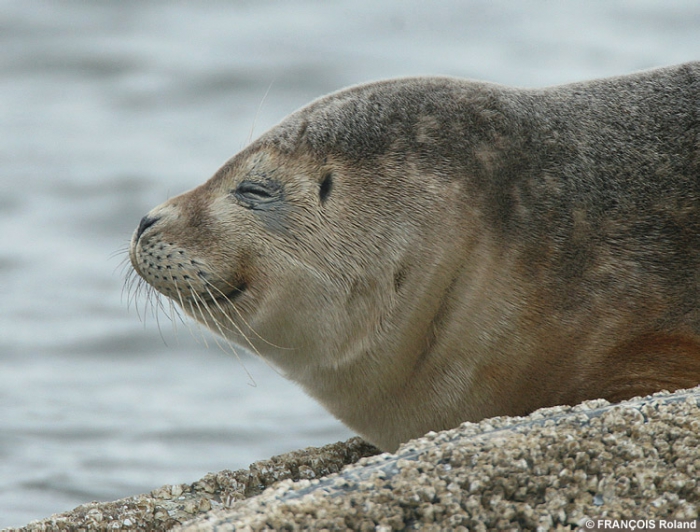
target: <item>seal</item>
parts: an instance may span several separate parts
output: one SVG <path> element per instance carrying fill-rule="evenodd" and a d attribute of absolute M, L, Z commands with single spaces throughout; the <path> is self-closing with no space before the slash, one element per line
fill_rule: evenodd
<path fill-rule="evenodd" d="M 607 79 L 529 90 L 451 78 L 428 77 L 388 80 L 348 88 L 319 99 L 286 118 L 223 165 L 209 181 L 160 205 L 143 218 L 133 237 L 129 256 L 137 274 L 209 329 L 269 360 L 347 425 L 383 450 L 394 451 L 400 443 L 427 433 L 498 415 L 524 415 L 540 407 L 604 398 L 614 401 L 658 391 L 694 387 L 700 380 L 700 63 L 696 62 Z"/>

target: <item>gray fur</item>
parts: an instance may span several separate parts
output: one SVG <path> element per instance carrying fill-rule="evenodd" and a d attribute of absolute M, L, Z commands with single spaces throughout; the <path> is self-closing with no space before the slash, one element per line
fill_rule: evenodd
<path fill-rule="evenodd" d="M 535 90 L 525 90 L 450 78 L 408 78 L 357 86 L 321 98 L 289 117 L 233 158 L 208 182 L 153 209 L 132 243 L 132 264 L 146 280 L 202 323 L 236 343 L 247 345 L 282 369 L 350 427 L 386 451 L 426 432 L 498 415 L 522 415 L 540 407 L 598 398 L 616 400 L 700 383 L 700 62 L 618 77 Z M 169 251 L 163 256 L 152 253 L 156 246 Z"/>
<path fill-rule="evenodd" d="M 650 278 L 664 289 L 670 303 L 662 320 L 682 321 L 700 333 L 700 61 L 631 75 L 534 90 L 525 90 L 452 78 L 413 78 L 390 80 L 353 87 L 319 99 L 280 124 L 261 141 L 291 154 L 302 146 L 322 157 L 334 154 L 361 168 L 382 167 L 378 162 L 389 156 L 396 159 L 398 145 L 424 170 L 462 181 L 467 206 L 480 196 L 488 203 L 488 221 L 504 244 L 518 247 L 531 279 L 567 293 L 569 297 L 557 299 L 564 305 L 584 304 L 589 282 L 595 282 L 599 290 L 617 293 L 623 306 L 632 296 L 643 295 Z M 599 255 L 625 256 L 630 275 L 620 287 L 621 270 L 614 278 L 593 272 Z M 639 269 L 650 277 L 635 275 Z"/>

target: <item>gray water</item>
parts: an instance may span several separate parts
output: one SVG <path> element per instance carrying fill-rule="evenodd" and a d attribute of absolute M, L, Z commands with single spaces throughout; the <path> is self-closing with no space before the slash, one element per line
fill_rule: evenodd
<path fill-rule="evenodd" d="M 191 324 L 172 324 L 161 314 L 158 323 L 139 301 L 129 309 L 122 291 L 124 249 L 140 217 L 154 205 L 203 181 L 251 139 L 309 100 L 346 85 L 386 77 L 423 74 L 453 75 L 523 86 L 542 86 L 700 59 L 700 4 L 696 0 L 632 1 L 332 1 L 113 2 L 0 0 L 0 475 L 0 527 L 18 526 L 91 500 L 109 500 L 147 491 L 166 483 L 192 482 L 210 471 L 245 467 L 252 461 L 308 445 L 320 445 L 348 437 L 352 434 L 290 383 L 250 355 L 235 356 Z"/>

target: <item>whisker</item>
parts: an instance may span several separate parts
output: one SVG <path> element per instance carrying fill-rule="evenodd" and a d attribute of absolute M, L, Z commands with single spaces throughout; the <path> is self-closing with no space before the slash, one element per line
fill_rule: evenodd
<path fill-rule="evenodd" d="M 275 81 L 271 81 L 260 102 L 256 111 L 250 131 L 248 141 L 247 139 L 247 144 L 251 143 L 253 137 L 256 124 L 258 118 L 261 110 L 266 99 Z"/>
<path fill-rule="evenodd" d="M 203 301 L 204 306 L 220 334 L 226 342 L 228 346 L 234 354 L 249 378 L 251 385 L 256 387 L 257 383 L 243 362 L 235 346 L 225 334 L 221 324 L 208 305 Z M 223 310 L 207 288 L 207 293 L 217 305 L 221 313 L 226 316 L 225 312 Z M 231 322 L 241 335 L 246 339 L 253 349 L 255 348 L 234 322 Z M 215 340 L 218 346 L 223 350 L 223 346 L 219 343 L 217 338 L 215 336 Z M 257 355 L 261 358 L 263 357 L 255 350 Z M 195 294 L 195 298 L 200 296 Z"/>
<path fill-rule="evenodd" d="M 228 320 L 245 339 L 252 348 L 255 349 L 253 345 L 232 318 L 226 314 L 220 306 L 216 297 L 214 297 L 209 289 L 212 288 L 218 292 L 222 298 L 226 299 L 229 304 L 233 309 L 241 320 L 252 333 L 255 336 L 263 342 L 272 347 L 283 350 L 294 350 L 297 348 L 280 346 L 273 343 L 261 336 L 245 319 L 235 304 L 229 300 L 226 294 L 219 288 L 207 281 L 206 286 L 207 291 L 212 299 L 214 300 L 223 314 L 227 316 Z M 219 277 L 221 281 L 232 289 L 236 287 L 229 282 Z M 255 353 L 259 355 L 256 349 Z"/>
<path fill-rule="evenodd" d="M 189 306 L 193 316 L 199 316 L 202 320 L 206 320 L 206 315 L 202 310 L 199 298 L 194 290 L 190 287 L 191 297 L 189 301 Z M 200 335 L 205 346 L 205 347 L 209 348 L 208 342 L 206 337 L 200 328 Z"/>
<path fill-rule="evenodd" d="M 127 250 L 123 250 L 113 253 L 109 258 L 114 258 L 118 254 L 122 254 L 124 255 L 118 264 L 114 267 L 113 274 L 119 272 L 119 275 L 123 277 L 133 270 L 131 266 L 130 259 Z"/>
<path fill-rule="evenodd" d="M 145 315 L 147 301 L 144 298 L 142 294 L 145 291 L 141 282 L 137 283 L 137 284 L 133 300 L 134 304 L 134 308 L 138 318 L 141 323 L 145 323 Z M 139 301 L 143 301 L 143 309 L 139 309 Z"/>
<path fill-rule="evenodd" d="M 152 305 L 154 318 L 161 338 L 164 344 L 168 347 L 168 344 L 163 333 L 160 322 L 159 315 L 159 310 L 163 311 L 166 315 L 162 300 L 159 294 L 154 294 L 155 300 L 156 298 L 157 305 Z"/>
<path fill-rule="evenodd" d="M 133 274 L 133 270 L 129 270 L 131 271 L 126 272 L 120 295 L 120 300 L 126 303 L 127 310 L 129 309 L 132 300 L 133 292 L 133 285 L 135 281 Z"/>
<path fill-rule="evenodd" d="M 197 336 L 192 329 L 189 321 L 184 320 L 178 311 L 173 300 L 175 298 L 168 297 L 168 303 L 170 310 L 173 327 L 177 335 L 177 327 L 176 320 L 172 318 L 173 313 L 179 318 L 181 323 L 184 324 L 192 337 L 198 344 Z M 168 274 L 175 288 L 175 294 L 176 294 L 181 308 L 185 309 L 185 303 L 180 288 L 173 277 L 172 271 L 168 270 Z M 209 348 L 206 338 L 199 327 L 197 329 L 200 333 L 204 347 Z M 193 315 L 196 314 L 190 304 L 190 309 Z"/>
<path fill-rule="evenodd" d="M 207 282 L 205 288 L 211 300 L 215 302 L 221 314 L 226 317 L 227 320 L 245 340 L 256 355 L 270 368 L 277 374 L 282 375 L 282 373 L 264 357 L 261 354 L 246 334 L 242 330 L 232 317 L 228 315 L 221 306 L 218 300 L 211 291 L 210 288 L 216 289 L 236 312 L 240 316 L 242 315 L 234 303 L 228 299 L 224 293 L 218 288 Z M 258 334 L 248 323 L 243 320 L 248 328 L 258 337 L 267 344 L 276 347 L 272 343 L 267 341 Z M 212 316 L 212 319 L 218 324 L 218 320 Z M 287 348 L 279 347 L 279 349 L 294 349 L 292 348 Z"/>
<path fill-rule="evenodd" d="M 179 303 L 181 308 L 186 309 L 185 304 L 183 300 L 183 296 L 181 291 L 179 287 L 175 282 L 172 275 L 172 272 L 170 272 L 171 279 L 175 288 Z M 191 336 L 197 341 L 198 335 L 194 333 L 194 332 L 190 325 L 190 321 L 184 321 L 180 315 L 180 320 L 187 328 Z M 208 349 L 208 344 L 205 336 L 203 332 L 200 327 L 197 327 L 197 330 L 202 341 L 205 347 Z M 197 314 L 190 303 L 189 307 L 194 317 Z M 172 309 L 174 306 L 172 298 L 168 298 Z M 194 296 L 194 293 L 192 289 L 190 285 L 190 291 Z M 195 320 L 195 324 L 197 323 Z"/>
<path fill-rule="evenodd" d="M 231 324 L 238 334 L 242 336 L 255 354 L 261 357 L 261 355 L 253 343 L 234 320 L 223 310 L 216 296 L 212 293 L 211 288 L 213 288 L 219 292 L 223 298 L 225 298 L 231 306 L 235 308 L 232 302 L 228 300 L 223 292 L 216 287 L 208 283 L 205 288 L 210 298 L 217 307 L 222 315 L 226 318 L 227 322 Z"/>
<path fill-rule="evenodd" d="M 169 314 L 173 329 L 176 340 L 179 344 L 179 342 L 177 319 L 175 319 L 178 315 L 175 305 L 172 298 L 167 298 L 168 304 L 168 314 Z"/>
<path fill-rule="evenodd" d="M 240 357 L 234 345 L 226 336 L 219 321 L 213 313 L 210 308 L 193 287 L 188 283 L 191 297 L 190 301 L 196 305 L 196 311 L 190 302 L 190 306 L 193 314 L 198 314 L 202 321 L 207 321 L 207 315 L 211 318 L 211 322 L 215 325 L 222 338 L 226 343 L 228 347 L 234 354 L 250 380 L 251 385 L 257 386 L 256 382 Z M 220 342 L 218 337 L 214 336 L 214 340 L 217 346 L 223 351 L 227 350 Z M 207 313 L 205 314 L 203 309 L 206 309 Z M 206 344 L 206 339 L 203 337 Z"/>
<path fill-rule="evenodd" d="M 213 288 L 220 292 L 222 296 L 226 299 L 229 304 L 235 308 L 235 305 L 229 300 L 226 297 L 220 290 L 212 285 L 207 283 L 205 288 L 210 299 L 216 306 L 220 312 L 226 319 L 227 322 L 234 328 L 236 332 L 242 336 L 256 355 L 261 356 L 257 349 L 248 337 L 234 320 L 225 312 L 216 296 L 212 293 L 211 288 Z M 215 321 L 219 324 L 219 320 L 213 316 L 210 311 L 210 314 Z"/>
<path fill-rule="evenodd" d="M 232 328 L 243 338 L 253 351 L 269 365 L 268 361 L 263 357 L 246 334 L 224 309 L 215 296 L 214 290 L 224 297 L 226 296 L 221 290 L 209 283 L 205 285 L 206 294 L 212 301 L 207 301 L 197 291 L 191 282 L 187 281 L 186 295 L 183 287 L 176 282 L 172 272 L 168 272 L 175 294 L 171 297 L 164 297 L 151 285 L 144 280 L 132 267 L 125 274 L 122 289 L 122 297 L 126 297 L 127 308 L 133 305 L 140 320 L 146 326 L 149 316 L 154 319 L 163 343 L 169 345 L 163 331 L 161 316 L 165 316 L 171 321 L 176 338 L 178 338 L 178 320 L 187 327 L 192 337 L 203 343 L 205 347 L 209 348 L 208 338 L 200 322 L 210 323 L 212 327 L 220 336 L 210 336 L 221 350 L 233 353 L 248 377 L 249 385 L 257 387 L 257 383 L 245 363 L 235 345 L 226 334 L 226 328 Z M 191 327 L 193 321 L 184 319 L 179 309 L 187 310 L 194 319 L 195 329 Z M 248 327 L 256 336 L 270 345 L 274 345 L 265 340 L 246 323 Z M 122 267 L 128 267 L 128 256 L 122 262 Z M 240 312 L 229 300 L 229 303 L 240 317 Z M 139 301 L 143 301 L 143 306 L 139 305 Z M 219 312 L 214 312 L 215 307 Z"/>
<path fill-rule="evenodd" d="M 126 257 L 128 260 L 129 251 L 131 246 L 130 242 L 126 242 L 123 246 L 116 250 L 111 252 L 109 255 L 110 260 L 111 259 L 115 257 L 123 254 L 127 256 Z"/>

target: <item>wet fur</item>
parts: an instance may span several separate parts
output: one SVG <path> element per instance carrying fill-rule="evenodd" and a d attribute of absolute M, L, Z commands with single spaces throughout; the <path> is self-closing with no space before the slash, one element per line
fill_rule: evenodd
<path fill-rule="evenodd" d="M 539 407 L 604 397 L 612 400 L 700 384 L 700 62 L 619 77 L 536 90 L 523 90 L 450 78 L 410 78 L 361 85 L 321 98 L 283 121 L 225 164 L 207 183 L 149 212 L 149 226 L 132 242 L 132 264 L 147 281 L 213 330 L 256 351 L 276 365 L 353 429 L 387 451 L 424 433 L 491 416 L 525 414 Z M 188 282 L 160 274 L 168 268 L 189 276 Z M 260 201 L 254 190 L 259 182 L 272 196 Z M 161 244 L 168 253 L 144 259 Z"/>

